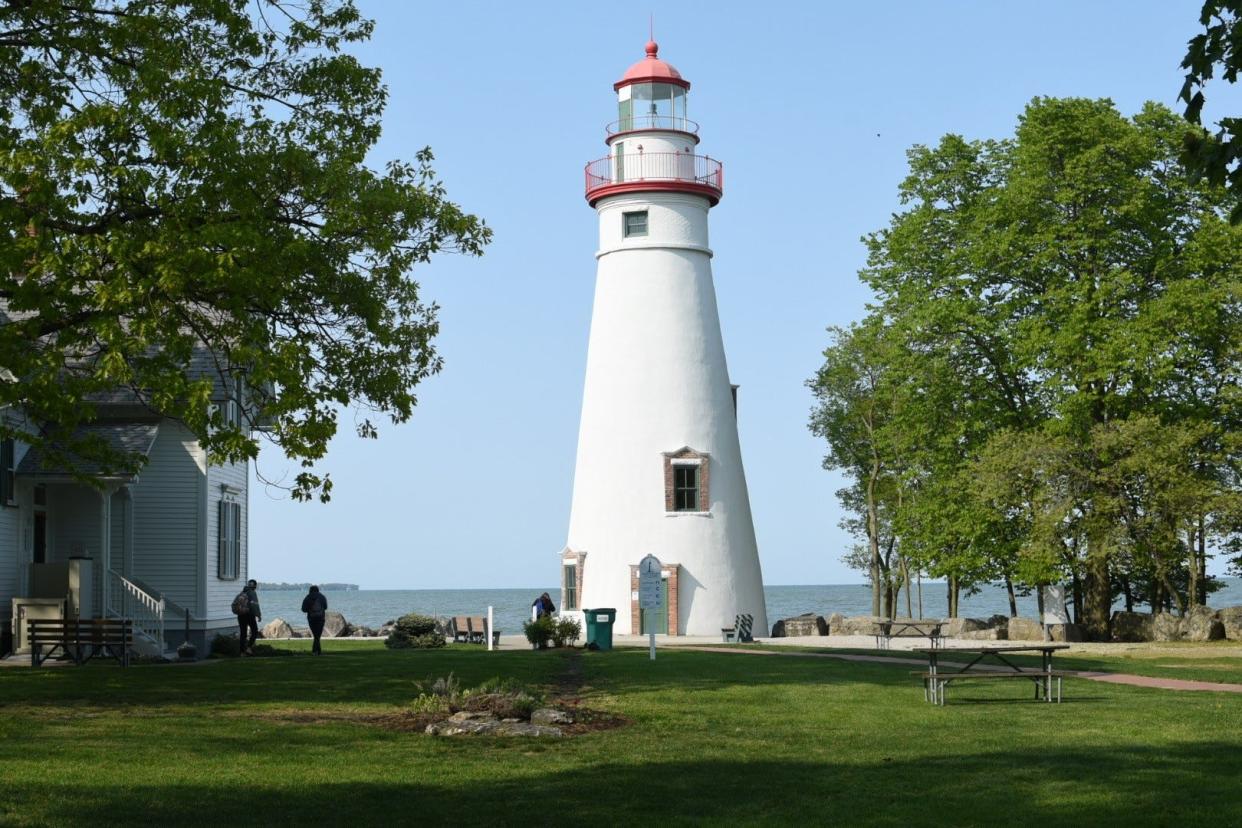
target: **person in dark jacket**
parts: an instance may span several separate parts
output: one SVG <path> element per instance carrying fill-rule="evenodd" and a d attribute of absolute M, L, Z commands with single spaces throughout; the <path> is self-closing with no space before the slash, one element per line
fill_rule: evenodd
<path fill-rule="evenodd" d="M 247 611 L 238 615 L 240 653 L 253 655 L 253 647 L 258 637 L 258 622 L 261 618 L 261 609 L 257 594 L 257 582 L 251 578 L 242 591 L 247 600 Z M 249 641 L 246 640 L 249 632 Z"/>
<path fill-rule="evenodd" d="M 322 654 L 320 640 L 324 629 L 328 604 L 326 597 L 320 591 L 318 586 L 312 584 L 302 603 L 301 609 L 307 616 L 308 624 L 313 636 L 312 654 Z"/>
<path fill-rule="evenodd" d="M 555 613 L 556 609 L 548 593 L 544 592 L 532 605 L 535 610 L 536 619 L 547 616 L 551 616 Z"/>

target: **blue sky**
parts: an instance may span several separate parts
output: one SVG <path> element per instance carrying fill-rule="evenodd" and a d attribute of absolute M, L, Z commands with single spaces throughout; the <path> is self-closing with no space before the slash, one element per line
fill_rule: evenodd
<path fill-rule="evenodd" d="M 349 413 L 324 465 L 336 484 L 331 504 L 299 504 L 257 483 L 251 497 L 251 576 L 272 580 L 349 581 L 370 588 L 524 587 L 554 584 L 567 527 L 595 272 L 596 216 L 583 199 L 583 164 L 604 154 L 603 126 L 616 117 L 612 84 L 643 52 L 651 12 L 661 55 L 692 82 L 688 114 L 702 125 L 700 152 L 725 162 L 725 197 L 711 216 L 714 273 L 730 374 L 740 387 L 739 426 L 765 580 L 769 585 L 861 582 L 839 559 L 852 540 L 838 527 L 840 478 L 820 468 L 824 448 L 805 428 L 812 400 L 804 382 L 819 366 L 828 328 L 859 318 L 869 297 L 855 276 L 865 257 L 860 237 L 888 224 L 909 147 L 954 132 L 973 138 L 1009 136 L 1023 107 L 1034 95 L 1109 97 L 1128 115 L 1149 99 L 1175 105 L 1186 41 L 1197 32 L 1199 1 L 989 3 L 648 3 L 632 9 L 614 3 L 417 3 L 357 0 L 364 13 L 377 21 L 374 40 L 354 50 L 365 64 L 381 67 L 390 95 L 382 139 L 371 158 L 376 167 L 430 145 L 451 198 L 492 225 L 496 238 L 482 259 L 445 256 L 413 272 L 426 298 L 441 305 L 443 373 L 419 387 L 420 405 L 409 424 L 382 429 L 378 442 L 354 437 Z M 1242 96 L 1221 89 L 1209 97 L 1208 115 L 1242 110 Z M 267 446 L 258 468 L 271 479 L 297 470 Z"/>

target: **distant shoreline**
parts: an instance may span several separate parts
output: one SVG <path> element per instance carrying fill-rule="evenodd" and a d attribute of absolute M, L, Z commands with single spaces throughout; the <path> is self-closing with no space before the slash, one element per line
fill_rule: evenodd
<path fill-rule="evenodd" d="M 259 581 L 257 589 L 271 591 L 304 591 L 309 589 L 312 583 L 288 583 L 282 582 L 276 583 Z M 336 583 L 326 582 L 318 585 L 321 590 L 344 591 L 360 591 L 360 587 L 356 584 Z"/>

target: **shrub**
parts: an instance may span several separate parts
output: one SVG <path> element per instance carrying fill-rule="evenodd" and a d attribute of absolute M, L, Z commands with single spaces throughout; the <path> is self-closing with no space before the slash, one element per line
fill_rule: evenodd
<path fill-rule="evenodd" d="M 540 649 L 546 648 L 549 641 L 554 637 L 556 621 L 550 616 L 544 616 L 539 619 L 525 622 L 523 629 L 527 639 L 531 644 Z"/>
<path fill-rule="evenodd" d="M 212 639 L 210 646 L 209 653 L 211 657 L 237 657 L 240 653 L 240 643 L 237 635 L 233 634 L 218 635 Z"/>
<path fill-rule="evenodd" d="M 385 641 L 386 646 L 393 649 L 414 648 L 436 648 L 445 646 L 445 638 L 436 631 L 436 623 L 434 618 L 416 613 L 411 613 L 402 616 L 395 621 L 393 628 Z"/>
<path fill-rule="evenodd" d="M 572 646 L 581 635 L 581 624 L 576 619 L 565 617 L 556 622 L 552 635 L 552 641 L 556 647 Z"/>

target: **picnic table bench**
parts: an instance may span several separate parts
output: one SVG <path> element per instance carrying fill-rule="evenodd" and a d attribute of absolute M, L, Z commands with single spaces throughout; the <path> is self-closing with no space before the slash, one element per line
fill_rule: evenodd
<path fill-rule="evenodd" d="M 928 638 L 932 648 L 941 646 L 943 621 L 930 619 L 876 619 L 875 624 L 875 634 L 877 649 L 888 649 L 892 637 L 899 636 L 904 632 L 913 631 L 922 637 Z"/>
<path fill-rule="evenodd" d="M 30 619 L 27 624 L 32 666 L 37 667 L 60 652 L 61 657 L 70 659 L 79 666 L 97 655 L 105 654 L 114 658 L 123 666 L 129 665 L 133 639 L 132 619 Z"/>
<path fill-rule="evenodd" d="M 1054 652 L 1069 648 L 1067 643 L 1042 643 L 1036 644 L 993 645 L 974 647 L 941 647 L 917 648 L 913 651 L 928 655 L 928 670 L 920 673 L 924 684 L 925 700 L 943 706 L 945 702 L 945 689 L 950 682 L 966 680 L 993 680 L 1010 679 L 1031 680 L 1035 685 L 1035 698 L 1053 702 L 1053 680 L 1056 682 L 1055 700 L 1060 703 L 1063 678 L 1072 673 L 1052 670 L 1052 656 Z M 1041 665 L 1038 669 L 1024 668 L 1009 660 L 1005 655 L 1025 652 L 1041 654 Z M 973 659 L 958 669 L 950 671 L 940 670 L 939 659 L 946 654 L 974 655 Z M 993 664 L 982 665 L 982 669 L 975 669 L 987 657 L 999 663 L 1000 668 Z"/>

